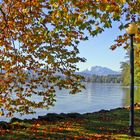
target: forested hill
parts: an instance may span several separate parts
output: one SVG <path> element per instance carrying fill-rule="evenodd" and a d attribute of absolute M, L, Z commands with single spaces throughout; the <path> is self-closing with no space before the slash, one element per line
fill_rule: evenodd
<path fill-rule="evenodd" d="M 85 78 L 84 82 L 88 82 L 99 83 L 122 83 L 122 80 L 121 75 L 113 75 L 101 76 L 97 75 L 94 75 L 90 76 L 84 76 Z"/>

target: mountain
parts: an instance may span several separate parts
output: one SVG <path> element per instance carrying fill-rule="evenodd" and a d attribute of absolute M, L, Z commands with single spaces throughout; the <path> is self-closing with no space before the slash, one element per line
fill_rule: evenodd
<path fill-rule="evenodd" d="M 96 66 L 94 66 L 89 69 L 87 69 L 83 71 L 79 72 L 79 74 L 87 76 L 90 75 L 97 75 L 101 76 L 114 75 L 120 75 L 120 72 L 115 71 L 110 69 L 106 67 Z"/>

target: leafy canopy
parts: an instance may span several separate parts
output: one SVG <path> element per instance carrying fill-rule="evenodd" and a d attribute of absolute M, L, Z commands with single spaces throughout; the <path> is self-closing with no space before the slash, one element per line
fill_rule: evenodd
<path fill-rule="evenodd" d="M 74 73 L 78 70 L 75 63 L 81 62 L 85 62 L 85 59 L 78 56 L 79 51 L 78 46 L 79 42 L 86 40 L 89 38 L 84 34 L 86 30 L 91 36 L 95 36 L 103 32 L 105 28 L 111 28 L 113 20 L 120 23 L 119 27 L 121 30 L 128 26 L 128 23 L 133 22 L 140 24 L 139 17 L 138 17 L 140 10 L 140 0 L 83 0 L 85 1 L 77 0 L 11 0 L 1 0 L 0 3 L 0 76 L 0 106 L 2 109 L 1 115 L 6 115 L 10 117 L 16 112 L 23 114 L 32 114 L 35 108 L 49 108 L 55 100 L 55 93 L 56 87 L 61 88 L 69 89 L 70 93 L 75 93 L 80 91 L 83 86 L 80 82 L 82 77 Z M 127 42 L 128 36 L 125 34 L 116 38 L 116 42 L 112 47 L 113 50 L 118 46 L 122 46 L 126 47 L 128 46 Z M 139 40 L 139 36 L 138 34 L 137 40 Z"/>

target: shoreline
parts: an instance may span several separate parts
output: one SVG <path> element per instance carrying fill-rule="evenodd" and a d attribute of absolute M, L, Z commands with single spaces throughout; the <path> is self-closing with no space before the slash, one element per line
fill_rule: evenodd
<path fill-rule="evenodd" d="M 51 116 L 55 115 L 53 116 L 64 116 L 62 115 L 67 116 L 67 115 L 70 116 L 68 115 L 73 116 L 75 113 L 78 117 L 78 114 L 80 116 L 88 114 L 96 114 L 100 113 L 109 112 L 120 109 L 125 109 L 129 110 L 130 108 L 130 106 L 127 106 L 123 107 L 119 107 L 111 109 L 102 109 L 98 111 L 92 112 L 80 113 L 76 112 L 62 113 L 55 113 L 55 112 L 44 114 L 46 115 L 40 115 L 42 116 L 38 115 L 37 117 L 27 118 L 20 119 L 19 117 L 8 118 L 4 117 L 9 120 L 7 121 L 3 121 L 5 120 L 0 121 L 0 122 L 4 122 L 9 123 L 13 121 L 14 120 L 24 121 L 25 119 L 25 121 L 30 120 L 36 120 L 42 118 L 44 118 L 51 115 Z M 140 110 L 140 103 L 135 103 L 134 106 L 135 111 L 136 110 Z M 32 113 L 31 115 L 33 115 Z"/>
<path fill-rule="evenodd" d="M 8 121 L 0 121 L 1 124 L 1 122 L 10 123 L 16 121 L 20 121 L 20 122 L 35 120 L 46 119 L 51 120 L 50 117 L 54 118 L 53 119 L 57 118 L 57 117 L 61 119 L 61 118 L 66 117 L 79 117 L 89 114 L 94 114 L 92 115 L 103 113 L 108 113 L 116 110 L 120 110 L 127 109 L 128 111 L 129 107 L 129 106 L 125 107 L 121 107 L 110 109 L 102 109 L 98 111 L 93 112 L 81 113 L 76 112 L 64 113 L 48 113 L 45 115 L 38 116 L 40 115 L 37 116 L 39 117 L 27 118 L 21 119 L 17 117 L 9 118 L 7 119 L 11 119 L 7 122 Z M 139 110 L 140 108 L 140 107 L 138 108 Z M 137 109 L 136 107 L 135 109 Z"/>

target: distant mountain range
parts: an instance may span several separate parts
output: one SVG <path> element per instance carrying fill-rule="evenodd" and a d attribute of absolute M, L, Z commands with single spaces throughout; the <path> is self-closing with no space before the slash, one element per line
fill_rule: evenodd
<path fill-rule="evenodd" d="M 77 72 L 80 74 L 84 76 L 97 75 L 101 76 L 114 75 L 120 75 L 121 73 L 110 69 L 106 67 L 96 66 L 94 66 L 89 69 L 83 70 L 85 71 Z"/>

